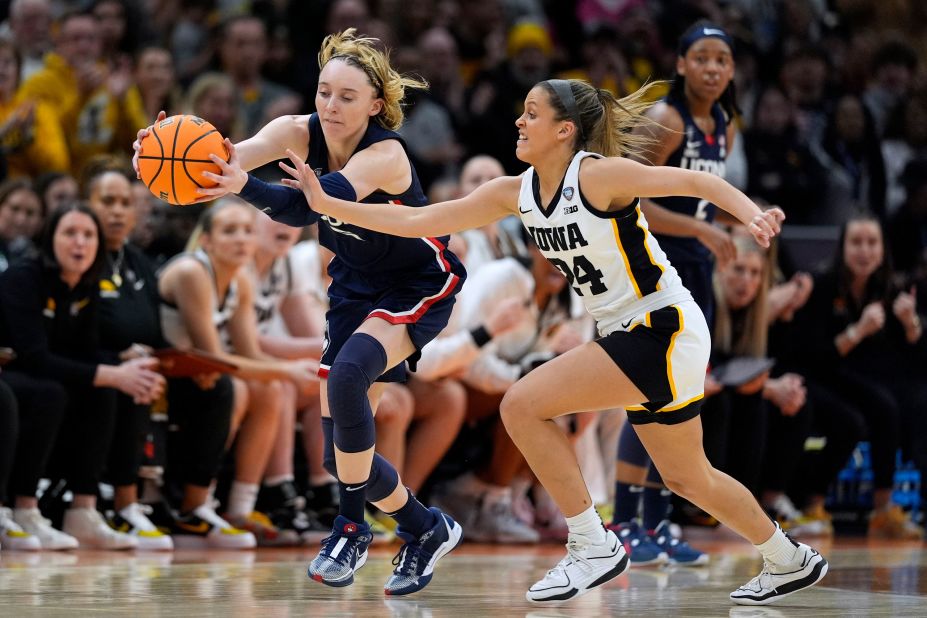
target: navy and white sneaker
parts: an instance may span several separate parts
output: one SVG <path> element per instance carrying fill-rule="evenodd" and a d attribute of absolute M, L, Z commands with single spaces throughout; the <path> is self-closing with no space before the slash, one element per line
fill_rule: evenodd
<path fill-rule="evenodd" d="M 532 585 L 526 594 L 527 600 L 537 603 L 564 601 L 581 595 L 591 589 L 601 585 L 625 572 L 630 564 L 627 552 L 613 531 L 606 530 L 605 542 L 595 545 L 585 536 L 570 533 L 566 546 L 568 554 L 539 581 Z"/>
<path fill-rule="evenodd" d="M 369 525 L 365 523 L 355 523 L 338 514 L 335 520 L 332 534 L 323 540 L 319 555 L 308 566 L 308 574 L 311 579 L 330 586 L 341 587 L 352 584 L 354 580 L 354 573 L 364 565 L 368 557 L 367 548 L 373 540 Z"/>
<path fill-rule="evenodd" d="M 817 583 L 826 575 L 828 568 L 827 560 L 808 545 L 792 540 L 797 549 L 793 560 L 790 564 L 778 565 L 765 562 L 760 574 L 730 594 L 731 601 L 740 605 L 766 605 Z"/>
<path fill-rule="evenodd" d="M 403 531 L 401 527 L 396 529 L 396 533 L 405 543 L 392 561 L 396 567 L 384 587 L 385 594 L 392 596 L 405 595 L 419 591 L 431 581 L 436 562 L 459 544 L 462 536 L 462 527 L 449 516 L 436 507 L 429 507 L 437 521 L 433 527 L 418 537 L 412 535 Z"/>
<path fill-rule="evenodd" d="M 624 547 L 629 557 L 631 566 L 649 566 L 662 565 L 668 561 L 668 556 L 665 550 L 656 544 L 646 533 L 635 520 L 630 522 L 613 524 L 606 527 L 615 533 Z"/>
<path fill-rule="evenodd" d="M 660 523 L 656 529 L 647 535 L 660 550 L 665 552 L 671 565 L 688 566 L 700 566 L 708 564 L 710 559 L 708 554 L 691 547 L 688 543 L 674 536 L 670 528 L 670 523 L 667 519 Z"/>

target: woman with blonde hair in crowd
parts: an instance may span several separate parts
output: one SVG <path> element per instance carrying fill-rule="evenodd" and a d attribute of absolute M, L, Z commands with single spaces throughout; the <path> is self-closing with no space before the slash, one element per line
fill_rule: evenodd
<path fill-rule="evenodd" d="M 775 263 L 774 252 L 759 246 L 750 235 L 734 233 L 736 256 L 718 269 L 714 277 L 714 298 L 715 316 L 713 330 L 712 372 L 706 376 L 706 401 L 703 411 L 705 451 L 710 461 L 758 494 L 770 425 L 769 401 L 783 416 L 792 417 L 804 409 L 806 394 L 803 377 L 792 372 L 772 377 L 772 363 L 766 363 L 770 320 L 768 299 Z M 775 474 L 787 479 L 794 473 L 803 448 L 805 433 L 793 432 L 787 439 L 769 447 L 784 455 L 772 458 L 777 468 Z M 721 374 L 727 369 L 736 374 L 736 368 L 752 362 L 761 368 L 751 371 L 745 369 L 749 379 L 724 378 Z"/>
<path fill-rule="evenodd" d="M 234 364 L 234 408 L 228 442 L 235 441 L 236 474 L 226 503 L 225 514 L 232 525 L 253 532 L 261 545 L 296 544 L 299 538 L 292 531 L 278 530 L 264 515 L 254 511 L 260 485 L 272 450 L 284 401 L 284 382 L 290 382 L 306 396 L 318 392 L 317 363 L 309 360 L 278 360 L 264 353 L 259 347 L 254 303 L 254 287 L 246 271 L 255 251 L 254 222 L 255 212 L 237 199 L 214 205 L 204 212 L 200 221 L 200 232 L 191 238 L 188 252 L 177 256 L 165 265 L 159 274 L 158 289 L 161 300 L 161 318 L 164 337 L 176 348 L 201 350 Z M 206 519 L 195 511 L 181 515 L 181 520 Z M 229 524 L 215 518 L 210 524 L 230 529 Z"/>

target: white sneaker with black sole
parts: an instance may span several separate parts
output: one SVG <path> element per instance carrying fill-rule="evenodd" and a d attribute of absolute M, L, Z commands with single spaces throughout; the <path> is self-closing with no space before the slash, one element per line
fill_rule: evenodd
<path fill-rule="evenodd" d="M 806 544 L 793 541 L 797 547 L 795 557 L 791 563 L 781 565 L 765 562 L 762 572 L 747 583 L 731 593 L 730 598 L 734 603 L 742 605 L 764 605 L 769 604 L 815 584 L 826 575 L 828 568 L 827 560 L 818 552 Z"/>
<path fill-rule="evenodd" d="M 530 587 L 526 595 L 527 601 L 542 603 L 563 601 L 579 596 L 591 589 L 601 585 L 625 572 L 629 566 L 629 558 L 622 544 L 612 530 L 606 530 L 605 542 L 595 545 L 585 536 L 570 533 L 566 546 L 568 554 L 539 581 Z"/>

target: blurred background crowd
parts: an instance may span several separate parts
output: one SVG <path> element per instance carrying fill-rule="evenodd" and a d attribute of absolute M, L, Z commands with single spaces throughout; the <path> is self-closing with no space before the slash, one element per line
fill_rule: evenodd
<path fill-rule="evenodd" d="M 705 446 L 712 462 L 753 489 L 773 516 L 798 535 L 861 527 L 883 537 L 920 538 L 927 455 L 927 366 L 919 314 L 927 295 L 927 4 L 914 0 L 418 0 L 401 4 L 395 0 L 15 0 L 0 3 L 0 270 L 0 342 L 16 355 L 0 370 L 0 547 L 16 549 L 91 547 L 165 549 L 184 538 L 220 548 L 317 542 L 331 528 L 338 492 L 321 464 L 317 366 L 324 330 L 327 255 L 313 231 L 282 227 L 231 198 L 210 206 L 172 207 L 154 197 L 131 171 L 132 141 L 161 111 L 200 115 L 234 142 L 248 138 L 274 117 L 313 112 L 321 40 L 350 26 L 381 41 L 398 70 L 423 76 L 430 89 L 410 94 L 401 133 L 431 201 L 463 195 L 496 176 L 524 171 L 514 152 L 523 99 L 535 82 L 553 77 L 580 78 L 620 96 L 675 73 L 678 37 L 698 18 L 722 25 L 735 40 L 736 136 L 727 158 L 726 179 L 760 203 L 781 206 L 788 218 L 779 245 L 766 252 L 732 229 L 738 256 L 716 264 L 713 368 L 741 359 L 772 359 L 746 381 L 711 372 L 706 379 Z M 377 415 L 377 446 L 415 492 L 423 492 L 460 520 L 470 540 L 509 544 L 566 538 L 564 519 L 531 475 L 498 419 L 498 406 L 507 388 L 538 364 L 594 336 L 562 275 L 542 259 L 515 221 L 457 235 L 451 242 L 471 273 L 445 333 L 427 347 L 411 381 L 389 386 Z M 596 501 L 610 519 L 617 442 L 624 410 L 564 418 Z M 234 375 L 161 376 L 151 351 L 191 345 L 239 365 Z M 711 525 L 710 517 L 678 503 L 673 520 Z M 270 165 L 258 174 L 278 181 L 280 170 Z"/>

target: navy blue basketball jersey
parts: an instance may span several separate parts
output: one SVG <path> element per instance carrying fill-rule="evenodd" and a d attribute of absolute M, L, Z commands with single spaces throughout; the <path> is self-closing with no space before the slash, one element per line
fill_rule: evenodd
<path fill-rule="evenodd" d="M 665 101 L 679 112 L 684 124 L 684 137 L 682 143 L 668 158 L 665 165 L 707 172 L 723 178 L 725 171 L 725 163 L 728 147 L 726 140 L 728 121 L 720 105 L 716 102 L 712 108 L 712 115 L 715 121 L 715 128 L 713 134 L 705 134 L 696 124 L 684 101 Z M 695 238 L 670 236 L 656 234 L 660 245 L 672 264 L 677 264 L 708 261 L 711 257 L 710 251 Z M 673 196 L 672 197 L 652 198 L 654 202 L 672 211 L 709 222 L 714 220 L 716 206 L 708 201 L 693 197 Z"/>
<path fill-rule="evenodd" d="M 446 249 L 449 236 L 430 238 L 403 238 L 369 230 L 323 215 L 319 224 L 319 242 L 336 254 L 327 270 L 334 280 L 362 294 L 392 288 L 397 281 L 406 281 L 411 277 L 454 274 L 462 278 L 465 274 L 464 268 L 454 254 Z M 366 203 L 390 203 L 416 207 L 426 206 L 427 199 L 421 187 L 415 168 L 410 162 L 412 181 L 408 189 L 400 194 L 390 194 L 378 189 L 360 201 Z M 313 113 L 308 121 L 310 134 L 308 164 L 319 176 L 329 173 L 327 145 L 317 113 Z M 395 139 L 407 150 L 405 143 L 399 134 L 371 121 L 354 154 L 378 142 Z"/>

